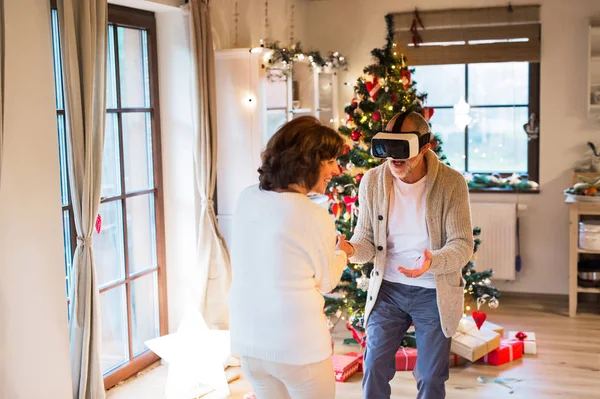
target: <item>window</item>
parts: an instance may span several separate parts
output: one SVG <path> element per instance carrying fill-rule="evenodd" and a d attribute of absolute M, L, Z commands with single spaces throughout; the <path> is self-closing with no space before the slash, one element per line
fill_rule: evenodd
<path fill-rule="evenodd" d="M 106 134 L 103 155 L 101 202 L 99 209 L 100 233 L 94 232 L 93 246 L 100 297 L 102 351 L 100 360 L 107 388 L 132 375 L 158 359 L 143 343 L 166 332 L 166 296 L 163 211 L 162 205 L 156 39 L 154 13 L 110 5 L 107 48 Z M 66 149 L 67 143 L 65 123 L 61 57 L 57 10 L 52 9 L 52 18 L 55 71 L 57 118 L 59 137 L 59 154 L 66 267 L 68 280 L 76 238 L 69 192 Z"/>
<path fill-rule="evenodd" d="M 538 181 L 538 140 L 529 140 L 523 128 L 532 113 L 539 115 L 539 64 L 524 62 L 499 62 L 495 63 L 481 63 L 421 66 L 415 68 L 414 80 L 418 82 L 419 91 L 428 92 L 427 105 L 435 109 L 435 113 L 431 120 L 433 132 L 439 134 L 444 142 L 443 149 L 451 165 L 461 171 L 484 174 L 495 173 L 505 175 L 514 173 L 526 174 L 534 181 Z M 462 97 L 470 106 L 470 122 L 463 128 L 455 123 L 455 106 Z"/>

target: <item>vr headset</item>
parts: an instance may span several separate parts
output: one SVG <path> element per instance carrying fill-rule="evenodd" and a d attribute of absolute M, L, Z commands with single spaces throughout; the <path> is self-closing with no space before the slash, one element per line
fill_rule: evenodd
<path fill-rule="evenodd" d="M 391 158 L 401 160 L 412 158 L 418 155 L 420 151 L 430 140 L 431 133 L 427 133 L 422 135 L 418 132 L 400 132 L 403 123 L 408 113 L 403 113 L 395 121 L 391 131 L 383 131 L 372 137 L 371 144 L 371 153 L 373 157 L 380 158 Z"/>

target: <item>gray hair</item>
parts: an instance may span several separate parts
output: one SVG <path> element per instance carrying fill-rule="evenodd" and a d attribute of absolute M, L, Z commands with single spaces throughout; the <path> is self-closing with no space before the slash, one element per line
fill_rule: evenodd
<path fill-rule="evenodd" d="M 386 131 L 399 133 L 401 130 L 401 128 L 404 124 L 408 119 L 414 127 L 415 131 L 419 132 L 421 136 L 431 132 L 428 122 L 424 119 L 422 115 L 416 112 L 412 111 L 404 116 L 404 113 L 399 113 L 395 115 L 388 123 L 386 127 Z M 397 120 L 402 117 L 404 117 L 402 124 L 402 126 L 394 128 Z"/>

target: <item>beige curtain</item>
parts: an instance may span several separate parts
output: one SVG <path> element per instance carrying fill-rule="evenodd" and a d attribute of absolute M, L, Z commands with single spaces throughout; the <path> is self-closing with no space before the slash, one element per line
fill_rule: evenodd
<path fill-rule="evenodd" d="M 4 90 L 5 84 L 4 80 L 5 70 L 5 27 L 4 4 L 4 0 L 0 0 L 0 185 L 1 187 L 2 175 L 3 145 L 4 137 Z"/>
<path fill-rule="evenodd" d="M 105 102 L 107 17 L 108 13 L 106 0 L 57 0 L 59 18 L 64 75 L 66 120 L 68 135 L 68 167 L 71 197 L 77 234 L 77 244 L 71 274 L 71 307 L 70 334 L 73 399 L 93 399 L 106 398 L 100 361 L 100 342 L 99 297 L 92 247 L 92 236 L 95 218 L 98 212 L 101 190 L 102 155 L 104 143 L 106 106 Z"/>
<path fill-rule="evenodd" d="M 216 182 L 217 127 L 214 54 L 209 11 L 209 0 L 190 0 L 189 14 L 192 55 L 196 78 L 195 90 L 197 106 L 194 113 L 195 118 L 194 155 L 197 213 L 196 211 L 197 241 L 197 274 L 200 279 L 197 283 L 200 309 L 208 325 L 213 328 L 228 329 L 229 318 L 227 297 L 230 283 L 230 257 L 223 238 L 218 229 L 213 199 Z"/>

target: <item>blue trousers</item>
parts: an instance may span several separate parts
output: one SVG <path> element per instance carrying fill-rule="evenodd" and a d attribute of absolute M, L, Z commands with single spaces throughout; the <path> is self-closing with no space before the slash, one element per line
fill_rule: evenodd
<path fill-rule="evenodd" d="M 435 289 L 430 289 L 390 282 L 383 280 L 377 299 L 366 326 L 367 342 L 364 357 L 363 395 L 365 399 L 389 399 L 391 394 L 390 382 L 395 374 L 395 355 L 399 348 L 403 337 L 412 321 L 415 326 L 418 352 L 417 361 L 413 374 L 417 383 L 418 392 L 417 399 L 445 399 L 445 382 L 449 377 L 449 359 L 451 339 L 444 336 L 440 323 Z"/>

